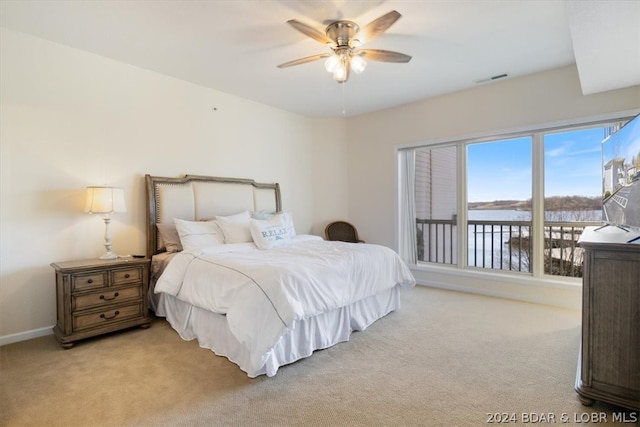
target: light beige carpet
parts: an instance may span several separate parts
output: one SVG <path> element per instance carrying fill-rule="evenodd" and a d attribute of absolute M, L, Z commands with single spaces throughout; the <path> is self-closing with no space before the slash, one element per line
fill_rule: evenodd
<path fill-rule="evenodd" d="M 517 424 L 523 425 L 527 414 L 551 414 L 560 425 L 562 415 L 567 414 L 569 426 L 593 414 L 606 417 L 612 426 L 613 415 L 625 410 L 599 403 L 587 408 L 579 403 L 574 388 L 580 331 L 580 315 L 578 311 L 421 287 L 403 292 L 403 308 L 376 322 L 364 332 L 355 332 L 350 340 L 281 369 L 275 377 L 250 379 L 234 364 L 191 342 L 183 342 L 164 320 L 156 319 L 149 330 L 135 329 L 81 342 L 69 350 L 62 350 L 52 335 L 0 348 L 0 426 L 443 426 L 487 426 L 493 413 L 515 414 Z"/>

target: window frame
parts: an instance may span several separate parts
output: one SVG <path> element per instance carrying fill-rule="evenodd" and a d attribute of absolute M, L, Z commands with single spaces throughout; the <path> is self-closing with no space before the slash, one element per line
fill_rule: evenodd
<path fill-rule="evenodd" d="M 535 254 L 541 254 L 534 257 L 531 272 L 523 274 L 538 281 L 568 282 L 574 284 L 582 281 L 578 278 L 559 276 L 544 273 L 544 225 L 545 221 L 544 206 L 544 136 L 548 133 L 568 131 L 601 126 L 629 120 L 639 113 L 633 110 L 587 118 L 531 126 L 515 129 L 463 136 L 458 138 L 449 138 L 401 145 L 395 147 L 395 155 L 398 159 L 399 151 L 450 146 L 456 146 L 456 165 L 458 169 L 457 192 L 457 230 L 466 230 L 468 202 L 467 191 L 467 162 L 466 149 L 469 144 L 495 141 L 514 138 L 530 137 L 532 153 L 532 213 L 532 229 L 535 230 L 532 237 L 532 249 Z M 415 269 L 423 269 L 431 267 L 483 274 L 522 275 L 522 272 L 484 269 L 467 265 L 468 261 L 467 232 L 457 234 L 457 263 L 452 265 L 438 265 L 428 262 L 417 262 L 408 267 Z M 395 234 L 396 249 L 400 245 L 398 232 L 401 226 L 399 222 L 401 208 L 398 197 L 396 197 L 396 217 Z M 396 179 L 398 183 L 403 179 L 397 169 Z"/>

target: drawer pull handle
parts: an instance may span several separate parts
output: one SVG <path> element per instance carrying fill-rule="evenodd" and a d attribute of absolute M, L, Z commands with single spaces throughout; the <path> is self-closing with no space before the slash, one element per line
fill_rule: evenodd
<path fill-rule="evenodd" d="M 92 284 L 93 283 L 93 279 L 88 279 L 87 282 L 88 284 Z"/>
<path fill-rule="evenodd" d="M 103 312 L 100 316 L 100 318 L 102 318 L 106 320 L 110 320 L 115 318 L 120 314 L 119 311 L 115 311 L 113 316 L 107 317 Z"/>
<path fill-rule="evenodd" d="M 101 294 L 99 298 L 105 301 L 111 301 L 116 299 L 119 295 L 119 293 L 117 292 L 115 292 L 112 298 L 108 298 Z"/>
<path fill-rule="evenodd" d="M 130 274 L 128 273 L 126 273 L 124 277 L 128 279 L 129 277 L 130 279 Z"/>

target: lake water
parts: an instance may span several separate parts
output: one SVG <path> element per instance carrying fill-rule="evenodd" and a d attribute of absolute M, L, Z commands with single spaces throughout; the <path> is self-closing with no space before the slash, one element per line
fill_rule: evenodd
<path fill-rule="evenodd" d="M 499 226 L 480 226 L 474 230 L 471 226 L 468 233 L 468 263 L 479 267 L 494 268 L 499 268 L 500 258 L 508 263 L 508 242 L 511 237 L 528 236 L 529 231 L 528 227 L 518 228 L 520 227 L 503 228 L 502 233 Z M 468 220 L 489 221 L 531 221 L 531 211 L 507 210 L 469 210 L 468 215 Z M 601 210 L 595 211 L 583 211 L 549 212 L 546 219 L 550 221 L 600 221 L 602 217 Z M 528 254 L 524 253 L 521 261 L 519 253 L 515 247 L 510 259 L 516 266 L 522 262 L 522 267 L 513 269 L 524 271 L 528 271 Z"/>
<path fill-rule="evenodd" d="M 468 210 L 468 220 L 502 220 L 527 221 L 531 220 L 531 212 L 518 210 Z M 587 210 L 585 211 L 569 211 L 547 212 L 546 219 L 552 221 L 576 221 L 580 222 L 587 221 L 602 221 L 602 214 L 601 210 Z"/>

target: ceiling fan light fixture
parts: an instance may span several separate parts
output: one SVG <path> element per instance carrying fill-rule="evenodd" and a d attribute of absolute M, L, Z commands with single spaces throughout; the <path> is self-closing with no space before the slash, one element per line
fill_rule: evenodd
<path fill-rule="evenodd" d="M 335 69 L 333 73 L 333 79 L 339 83 L 343 83 L 346 82 L 348 75 L 348 65 L 344 61 L 340 61 L 338 65 Z"/>
<path fill-rule="evenodd" d="M 354 55 L 356 56 L 352 56 L 350 63 L 352 69 L 356 74 L 360 74 L 366 68 L 367 64 L 365 60 L 360 56 Z"/>
<path fill-rule="evenodd" d="M 358 39 L 351 39 L 349 42 L 349 48 L 350 46 L 353 50 L 362 46 L 362 42 Z"/>
<path fill-rule="evenodd" d="M 334 55 L 329 56 L 325 62 L 325 69 L 330 73 L 334 73 L 336 69 L 339 65 L 341 61 L 340 57 L 338 55 L 334 54 Z"/>

